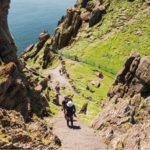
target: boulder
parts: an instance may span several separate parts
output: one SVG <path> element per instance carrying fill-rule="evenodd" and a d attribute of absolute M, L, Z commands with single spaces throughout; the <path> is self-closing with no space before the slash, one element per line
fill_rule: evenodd
<path fill-rule="evenodd" d="M 50 36 L 47 32 L 43 32 L 41 33 L 40 33 L 39 37 L 39 41 L 46 41 Z"/>
<path fill-rule="evenodd" d="M 105 12 L 106 8 L 105 7 L 101 5 L 102 6 L 96 6 L 92 12 L 91 19 L 90 17 L 89 23 L 90 28 L 91 27 L 96 24 L 100 21 L 102 17 Z"/>
<path fill-rule="evenodd" d="M 86 114 L 87 112 L 88 103 L 85 103 L 82 107 L 80 111 L 79 110 L 79 114 Z"/>
<path fill-rule="evenodd" d="M 91 81 L 90 83 L 94 86 L 98 88 L 99 88 L 101 84 L 100 83 L 99 81 Z"/>
<path fill-rule="evenodd" d="M 146 57 L 141 58 L 139 65 L 136 71 L 136 74 L 137 78 L 138 78 L 143 82 L 146 84 L 149 84 L 150 86 L 150 56 L 146 56 Z"/>
<path fill-rule="evenodd" d="M 101 79 L 105 78 L 104 77 L 103 73 L 97 73 L 96 76 Z"/>

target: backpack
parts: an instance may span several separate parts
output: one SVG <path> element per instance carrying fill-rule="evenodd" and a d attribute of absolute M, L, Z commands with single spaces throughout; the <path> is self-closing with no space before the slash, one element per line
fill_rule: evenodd
<path fill-rule="evenodd" d="M 66 115 L 68 116 L 72 116 L 75 112 L 75 106 L 73 105 L 72 107 L 68 107 L 66 104 Z"/>

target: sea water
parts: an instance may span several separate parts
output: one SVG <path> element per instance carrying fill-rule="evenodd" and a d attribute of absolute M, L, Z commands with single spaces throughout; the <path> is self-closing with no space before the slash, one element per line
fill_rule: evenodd
<path fill-rule="evenodd" d="M 57 25 L 58 22 L 61 17 L 66 14 L 66 12 L 67 8 L 74 5 L 76 1 L 77 0 L 11 0 L 11 6 L 10 4 L 11 9 L 9 11 L 9 18 L 8 18 L 10 30 L 16 42 L 18 49 L 18 55 L 22 53 L 25 48 L 29 45 L 33 43 L 34 44 L 38 39 L 39 34 L 43 31 L 47 31 L 51 34 L 53 34 Z"/>

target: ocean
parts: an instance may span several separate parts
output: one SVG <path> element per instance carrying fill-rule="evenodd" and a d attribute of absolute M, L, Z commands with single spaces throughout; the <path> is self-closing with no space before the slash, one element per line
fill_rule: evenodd
<path fill-rule="evenodd" d="M 18 50 L 17 54 L 20 55 L 27 46 L 31 44 L 36 42 L 38 39 L 39 34 L 43 31 L 47 31 L 51 34 L 53 34 L 57 25 L 58 22 L 61 17 L 62 16 L 66 14 L 66 10 L 69 6 L 73 6 L 75 4 L 76 0 L 11 0 L 11 2 L 8 19 L 10 30 L 16 42 Z"/>

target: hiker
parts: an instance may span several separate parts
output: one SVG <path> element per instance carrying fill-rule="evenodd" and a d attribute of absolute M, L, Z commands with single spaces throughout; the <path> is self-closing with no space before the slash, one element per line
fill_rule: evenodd
<path fill-rule="evenodd" d="M 71 127 L 73 127 L 73 115 L 76 116 L 75 112 L 76 114 L 76 110 L 75 106 L 71 100 L 69 100 L 66 105 L 65 108 L 65 117 L 67 122 L 67 126 L 70 127 L 69 124 L 69 120 L 71 123 Z"/>
<path fill-rule="evenodd" d="M 62 111 L 64 111 L 64 115 L 66 110 L 66 105 L 69 100 L 68 96 L 65 96 L 63 101 L 62 102 Z"/>
<path fill-rule="evenodd" d="M 100 5 L 104 4 L 103 3 L 103 0 L 99 0 Z"/>
<path fill-rule="evenodd" d="M 56 94 L 54 100 L 53 98 L 53 103 L 58 106 L 59 106 L 59 94 Z"/>
<path fill-rule="evenodd" d="M 60 95 L 60 88 L 59 83 L 58 83 L 55 88 L 55 89 L 58 95 L 59 93 Z"/>
<path fill-rule="evenodd" d="M 62 61 L 63 60 L 62 56 L 59 56 L 59 60 Z"/>
<path fill-rule="evenodd" d="M 51 79 L 51 75 L 49 73 L 48 78 L 50 81 Z"/>
<path fill-rule="evenodd" d="M 70 79 L 70 75 L 67 73 L 66 72 L 66 76 L 69 80 Z"/>
<path fill-rule="evenodd" d="M 65 66 L 62 66 L 62 70 L 61 68 L 62 72 L 62 74 L 65 74 L 66 73 L 66 69 Z"/>
<path fill-rule="evenodd" d="M 62 75 L 62 70 L 60 68 L 59 71 L 60 75 Z"/>

